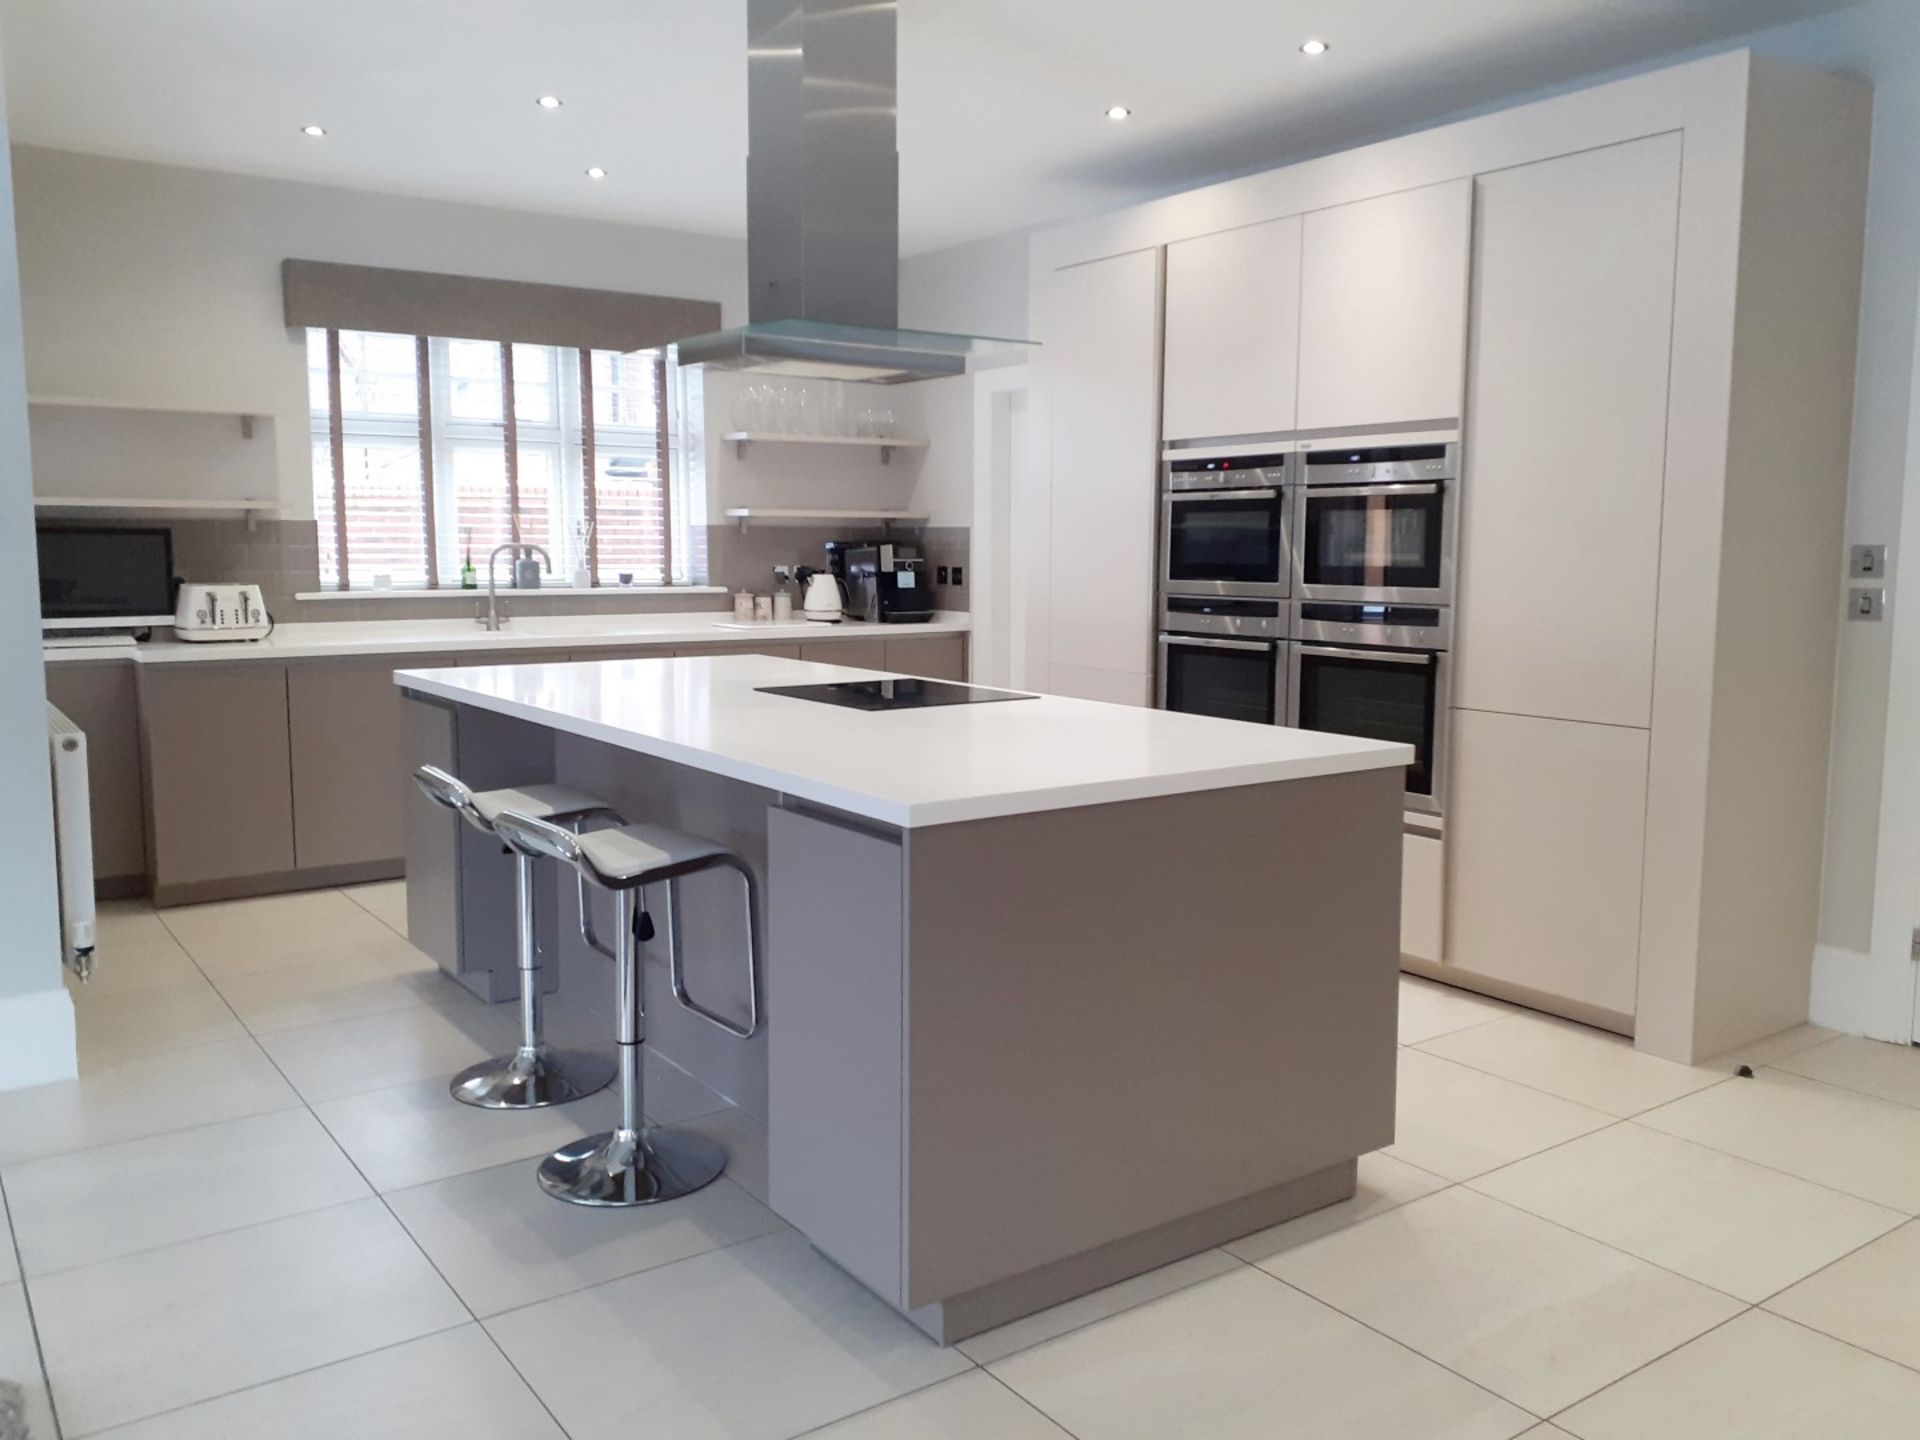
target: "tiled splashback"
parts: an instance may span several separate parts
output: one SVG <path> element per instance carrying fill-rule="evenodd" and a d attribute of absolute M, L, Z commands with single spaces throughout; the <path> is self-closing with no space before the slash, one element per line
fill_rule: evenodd
<path fill-rule="evenodd" d="M 298 601 L 294 595 L 319 591 L 316 521 L 308 520 L 191 519 L 167 522 L 173 536 L 175 574 L 191 581 L 259 584 L 270 612 L 280 622 L 431 618 L 461 615 L 475 602 L 471 596 L 444 592 L 433 597 Z M 765 594 L 773 589 L 775 564 L 823 565 L 827 539 L 884 539 L 880 531 L 860 528 L 740 527 L 731 524 L 706 527 L 695 543 L 705 544 L 708 574 L 713 585 Z M 709 611 L 727 608 L 725 596 L 709 594 L 627 594 L 611 589 L 603 595 L 586 596 L 513 592 L 514 606 L 525 613 L 570 614 Z M 930 567 L 968 565 L 969 530 L 965 527 L 929 527 L 919 530 L 897 529 L 895 539 L 923 545 Z M 943 610 L 967 610 L 967 587 L 950 585 L 936 588 L 936 604 Z"/>

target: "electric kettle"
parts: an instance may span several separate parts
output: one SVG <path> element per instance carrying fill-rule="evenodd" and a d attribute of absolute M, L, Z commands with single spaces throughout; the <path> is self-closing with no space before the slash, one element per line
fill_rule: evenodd
<path fill-rule="evenodd" d="M 843 617 L 844 597 L 840 581 L 831 572 L 801 567 L 800 578 L 804 587 L 802 609 L 804 620 L 822 623 L 839 623 Z"/>

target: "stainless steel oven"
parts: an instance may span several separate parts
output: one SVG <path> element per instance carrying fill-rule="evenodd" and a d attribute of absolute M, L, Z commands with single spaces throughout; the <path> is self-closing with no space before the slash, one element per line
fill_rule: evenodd
<path fill-rule="evenodd" d="M 1172 455 L 1166 464 L 1160 543 L 1160 582 L 1164 594 L 1247 596 L 1284 599 L 1290 594 L 1292 506 L 1290 496 L 1293 455 L 1280 451 L 1237 455 L 1197 451 Z"/>
<path fill-rule="evenodd" d="M 1445 801 L 1450 693 L 1451 613 L 1440 607 L 1345 602 L 1303 601 L 1295 603 L 1288 687 L 1288 724 L 1298 728 L 1410 744 L 1417 754 L 1406 775 L 1406 809 L 1441 814 Z"/>
<path fill-rule="evenodd" d="M 1162 631 L 1159 641 L 1158 704 L 1161 709 L 1271 725 L 1281 723 L 1285 715 L 1288 672 L 1285 641 L 1290 621 L 1285 602 L 1257 597 L 1163 596 Z"/>
<path fill-rule="evenodd" d="M 1296 595 L 1302 599 L 1449 605 L 1453 597 L 1459 479 L 1458 442 L 1425 442 L 1314 448 L 1301 454 L 1294 529 Z"/>

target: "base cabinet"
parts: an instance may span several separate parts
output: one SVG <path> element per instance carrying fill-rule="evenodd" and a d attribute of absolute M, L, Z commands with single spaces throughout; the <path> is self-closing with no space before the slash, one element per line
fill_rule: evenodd
<path fill-rule="evenodd" d="M 905 639 L 888 639 L 885 643 L 884 668 L 889 671 L 928 679 L 962 681 L 967 679 L 966 637 L 959 635 Z"/>
<path fill-rule="evenodd" d="M 288 666 L 254 662 L 228 666 L 199 663 L 144 667 L 139 675 L 151 841 L 150 879 L 159 899 L 173 888 L 281 874 L 295 868 L 292 769 L 288 719 Z"/>
<path fill-rule="evenodd" d="M 400 730 L 402 701 L 393 679 L 394 670 L 431 666 L 431 658 L 384 656 L 372 661 L 309 661 L 288 667 L 288 686 L 295 862 L 301 869 L 389 861 L 398 867 L 404 854 L 402 810 L 408 791 Z"/>
<path fill-rule="evenodd" d="M 101 894 L 125 894 L 142 887 L 147 869 L 147 855 L 136 678 L 133 667 L 118 661 L 102 663 L 63 662 L 46 667 L 47 698 L 86 733 L 89 803 L 96 888 Z"/>
<path fill-rule="evenodd" d="M 1449 886 L 1445 959 L 1449 965 L 1620 1017 L 1632 1017 L 1636 1000 L 1649 734 L 1639 729 L 1456 710 L 1453 727 L 1455 779 L 1446 835 Z"/>

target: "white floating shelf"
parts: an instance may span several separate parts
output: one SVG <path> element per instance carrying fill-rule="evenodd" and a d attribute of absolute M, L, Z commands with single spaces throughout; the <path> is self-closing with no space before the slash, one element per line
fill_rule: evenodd
<path fill-rule="evenodd" d="M 764 508 L 730 508 L 723 512 L 726 518 L 736 521 L 743 530 L 753 523 L 784 525 L 848 522 L 924 524 L 930 517 L 924 513 L 895 510 Z"/>
<path fill-rule="evenodd" d="M 36 496 L 34 502 L 37 511 L 73 511 L 187 515 L 244 515 L 250 520 L 261 514 L 274 512 L 280 507 L 277 500 L 240 498 L 222 499 L 199 497 L 184 498 Z"/>
<path fill-rule="evenodd" d="M 779 444 L 820 445 L 877 449 L 883 464 L 890 463 L 892 452 L 897 449 L 926 449 L 930 444 L 930 439 L 917 437 L 830 436 L 826 435 L 736 431 L 723 434 L 723 439 L 734 444 L 737 456 L 744 458 L 747 444 Z"/>
<path fill-rule="evenodd" d="M 93 410 L 216 418 L 238 418 L 243 438 L 253 439 L 257 419 L 266 412 L 219 408 L 163 402 L 150 402 L 56 394 L 28 394 L 29 407 Z"/>

